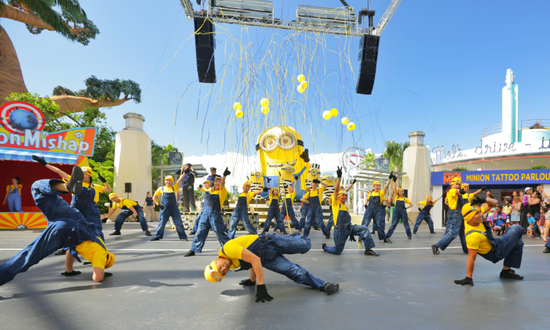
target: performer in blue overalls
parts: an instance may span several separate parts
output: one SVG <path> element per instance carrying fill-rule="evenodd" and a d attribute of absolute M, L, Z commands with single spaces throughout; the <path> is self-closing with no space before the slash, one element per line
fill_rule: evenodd
<path fill-rule="evenodd" d="M 440 254 L 439 248 L 444 251 L 455 238 L 460 235 L 460 238 L 463 251 L 467 252 L 467 248 L 464 236 L 460 234 L 464 227 L 461 209 L 463 205 L 463 200 L 461 194 L 461 179 L 457 177 L 452 179 L 450 188 L 446 195 L 449 206 L 449 216 L 444 236 L 439 242 L 431 246 L 433 255 L 437 255 Z"/>
<path fill-rule="evenodd" d="M 292 185 L 287 188 L 288 192 L 285 197 L 282 208 L 281 218 L 283 219 L 283 226 L 284 224 L 284 218 L 288 215 L 290 219 L 296 230 L 301 232 L 301 228 L 299 223 L 294 212 L 293 205 L 294 200 L 296 196 L 296 184 L 300 176 L 294 176 L 295 180 Z"/>
<path fill-rule="evenodd" d="M 21 205 L 21 194 L 22 186 L 20 183 L 20 177 L 12 177 L 12 183 L 6 187 L 6 193 L 3 204 L 5 205 L 7 201 L 10 212 L 22 212 Z"/>
<path fill-rule="evenodd" d="M 250 192 L 251 185 L 248 181 L 243 184 L 243 192 L 238 196 L 237 205 L 231 217 L 230 222 L 229 234 L 228 235 L 230 239 L 235 238 L 235 235 L 239 221 L 242 220 L 249 234 L 257 234 L 256 230 L 250 222 L 248 212 L 248 206 L 251 200 L 258 195 L 262 193 L 262 191 L 254 192 Z M 263 189 L 266 191 L 269 189 L 265 188 Z"/>
<path fill-rule="evenodd" d="M 179 185 L 184 177 L 183 168 L 182 168 L 180 177 L 175 184 L 172 176 L 165 176 L 165 186 L 158 188 L 154 195 L 154 202 L 161 210 L 159 217 L 159 222 L 156 233 L 151 239 L 151 241 L 157 241 L 163 238 L 165 228 L 170 216 L 171 216 L 176 227 L 179 239 L 182 240 L 187 241 L 187 236 L 184 229 L 180 211 L 177 204 L 176 193 L 179 189 Z M 161 203 L 159 205 L 158 198 L 162 195 Z"/>
<path fill-rule="evenodd" d="M 341 167 L 337 167 L 337 179 L 335 185 L 335 194 L 339 196 L 332 196 L 331 200 L 333 204 L 332 205 L 333 218 L 335 222 L 334 237 L 335 247 L 330 247 L 325 243 L 322 244 L 322 249 L 326 252 L 339 255 L 343 252 L 347 240 L 354 242 L 356 242 L 355 235 L 358 235 L 358 239 L 364 244 L 365 250 L 364 254 L 370 256 L 378 256 L 378 254 L 371 249 L 376 245 L 367 227 L 360 225 L 351 225 L 351 218 L 345 204 L 347 202 L 348 192 L 356 181 L 356 180 L 344 191 L 340 185 L 342 173 Z"/>
<path fill-rule="evenodd" d="M 70 180 L 66 184 L 61 180 L 39 180 L 33 183 L 30 191 L 37 206 L 47 219 L 48 225 L 44 231 L 30 244 L 23 250 L 0 266 L 0 286 L 10 281 L 19 273 L 24 272 L 44 258 L 60 248 L 67 247 L 72 251 L 73 255 L 80 254 L 86 259 L 92 262 L 93 268 L 92 280 L 100 283 L 104 278 L 113 274 L 104 272 L 104 269 L 111 267 L 114 263 L 115 259 L 114 255 L 108 251 L 95 226 L 89 224 L 79 211 L 73 208 L 58 195 L 70 192 L 78 196 L 82 189 L 83 172 L 79 167 L 75 166 Z"/>
<path fill-rule="evenodd" d="M 203 205 L 207 202 L 210 191 L 211 183 L 208 179 L 203 182 L 203 184 L 199 185 L 199 190 L 203 191 Z M 193 227 L 191 231 L 191 235 L 195 235 L 198 230 L 200 222 L 201 217 L 204 212 L 204 206 L 203 206 L 198 214 L 194 217 Z"/>
<path fill-rule="evenodd" d="M 288 234 L 284 226 L 284 219 L 281 214 L 279 206 L 279 200 L 280 196 L 278 187 L 271 188 L 270 182 L 271 180 L 270 178 L 266 178 L 269 186 L 269 207 L 267 216 L 262 233 L 263 234 L 269 231 L 269 228 L 271 224 L 271 221 L 274 217 L 276 222 L 275 226 L 274 231 L 278 229 L 280 230 L 282 234 Z"/>
<path fill-rule="evenodd" d="M 304 203 L 309 204 L 309 208 L 306 222 L 303 235 L 308 238 L 313 221 L 317 224 L 321 229 L 326 238 L 329 239 L 330 237 L 330 233 L 324 223 L 323 218 L 323 213 L 320 200 L 321 202 L 326 185 L 325 183 L 321 183 L 318 179 L 314 179 L 311 184 L 311 190 L 304 195 L 303 199 Z M 322 186 L 318 187 L 320 183 Z"/>
<path fill-rule="evenodd" d="M 108 235 L 112 236 L 121 235 L 120 231 L 122 226 L 127 218 L 133 214 L 140 223 L 142 230 L 146 236 L 152 236 L 148 229 L 147 222 L 144 215 L 142 207 L 135 201 L 128 199 L 120 198 L 114 193 L 109 194 L 109 199 L 113 202 L 108 214 L 107 214 L 106 218 L 109 218 L 114 212 L 117 208 L 121 207 L 121 212 L 117 215 L 114 226 L 114 232 Z"/>
<path fill-rule="evenodd" d="M 386 214 L 385 205 L 385 192 L 387 191 L 390 182 L 394 177 L 393 173 L 390 173 L 389 179 L 385 186 L 383 190 L 380 189 L 381 185 L 379 181 L 373 182 L 374 190 L 368 194 L 367 198 L 368 202 L 368 206 L 365 211 L 362 222 L 363 227 L 364 226 L 367 228 L 372 218 L 374 220 L 373 230 L 375 228 L 378 234 L 379 239 L 384 241 L 384 243 L 392 243 L 390 239 L 386 237 L 385 232 L 385 218 Z"/>
<path fill-rule="evenodd" d="M 438 200 L 442 198 L 441 196 L 432 202 L 432 196 L 427 196 L 426 201 L 422 201 L 418 203 L 419 208 L 419 213 L 416 220 L 413 230 L 413 234 L 416 234 L 420 224 L 424 219 L 427 223 L 431 234 L 436 234 L 434 230 L 433 223 L 432 218 L 431 220 L 430 212 L 432 208 Z"/>
<path fill-rule="evenodd" d="M 203 208 L 204 212 L 201 216 L 198 230 L 193 240 L 192 246 L 189 252 L 184 255 L 184 257 L 194 256 L 196 252 L 198 253 L 202 252 L 209 230 L 212 229 L 216 235 L 221 246 L 230 240 L 226 233 L 226 228 L 221 211 L 228 192 L 225 187 L 225 178 L 232 173 L 227 168 L 223 173 L 223 177 L 214 178 L 214 187 L 210 189 L 210 193 L 205 201 Z"/>
<path fill-rule="evenodd" d="M 392 223 L 386 235 L 388 239 L 391 237 L 400 220 L 402 221 L 405 228 L 408 239 L 412 239 L 412 236 L 409 224 L 409 220 L 408 215 L 406 210 L 412 207 L 413 205 L 409 199 L 404 196 L 404 190 L 401 188 L 397 188 L 397 183 L 395 179 L 392 185 L 392 195 L 394 196 L 395 206 L 395 210 L 393 214 Z M 405 204 L 409 204 L 408 206 Z"/>

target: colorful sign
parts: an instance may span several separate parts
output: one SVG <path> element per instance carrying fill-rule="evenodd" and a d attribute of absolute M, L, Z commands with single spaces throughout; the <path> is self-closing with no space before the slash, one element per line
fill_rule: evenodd
<path fill-rule="evenodd" d="M 4 212 L 0 212 L 0 229 L 19 229 L 42 228 L 47 228 L 47 221 L 43 214 L 39 212 L 22 212 L 18 213 Z"/>
<path fill-rule="evenodd" d="M 499 185 L 522 184 L 531 186 L 550 183 L 550 169 L 533 169 L 529 170 L 512 170 L 490 171 L 471 171 L 449 172 L 431 172 L 431 185 L 448 185 L 454 177 L 460 177 L 463 183 L 468 183 L 472 185 Z"/>
<path fill-rule="evenodd" d="M 18 149 L 55 152 L 59 153 L 76 154 L 89 157 L 93 156 L 96 128 L 80 128 L 51 133 L 42 131 L 45 125 L 45 121 L 43 113 L 36 107 L 30 104 L 19 101 L 9 102 L 0 107 L 0 147 Z"/>

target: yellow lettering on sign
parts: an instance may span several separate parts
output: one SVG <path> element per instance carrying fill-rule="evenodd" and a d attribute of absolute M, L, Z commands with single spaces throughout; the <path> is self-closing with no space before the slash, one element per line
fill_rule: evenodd
<path fill-rule="evenodd" d="M 526 173 L 522 173 L 521 176 L 521 180 L 524 180 L 526 175 L 524 174 Z"/>

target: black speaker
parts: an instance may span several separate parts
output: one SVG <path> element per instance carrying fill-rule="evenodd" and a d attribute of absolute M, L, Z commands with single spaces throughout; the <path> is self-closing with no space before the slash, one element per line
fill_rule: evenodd
<path fill-rule="evenodd" d="M 132 183 L 125 183 L 124 186 L 124 193 L 131 193 L 132 191 Z"/>
<path fill-rule="evenodd" d="M 215 83 L 216 79 L 214 53 L 214 26 L 211 20 L 206 18 L 196 17 L 194 19 L 196 49 L 197 69 L 199 82 L 206 83 Z"/>
<path fill-rule="evenodd" d="M 356 92 L 359 94 L 364 94 L 371 95 L 374 84 L 375 78 L 379 44 L 380 37 L 373 35 L 363 35 L 360 40 L 358 57 L 359 65 L 359 76 L 357 81 Z"/>

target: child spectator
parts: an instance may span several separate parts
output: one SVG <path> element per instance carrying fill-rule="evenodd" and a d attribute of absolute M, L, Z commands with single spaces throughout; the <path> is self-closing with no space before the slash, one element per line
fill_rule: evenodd
<path fill-rule="evenodd" d="M 548 212 L 548 208 L 546 207 L 541 207 L 540 212 L 540 217 L 538 223 L 538 229 L 540 233 L 540 237 L 543 237 L 545 231 L 546 223 L 546 213 Z"/>
<path fill-rule="evenodd" d="M 502 212 L 502 208 L 500 206 L 496 206 L 496 212 L 492 216 L 494 224 L 494 231 L 499 235 L 501 235 L 505 233 L 507 227 L 506 222 L 507 218 L 505 213 Z"/>
<path fill-rule="evenodd" d="M 533 237 L 533 231 L 536 227 L 536 221 L 532 215 L 531 212 L 527 212 L 527 219 L 529 224 L 527 230 L 527 237 Z"/>

